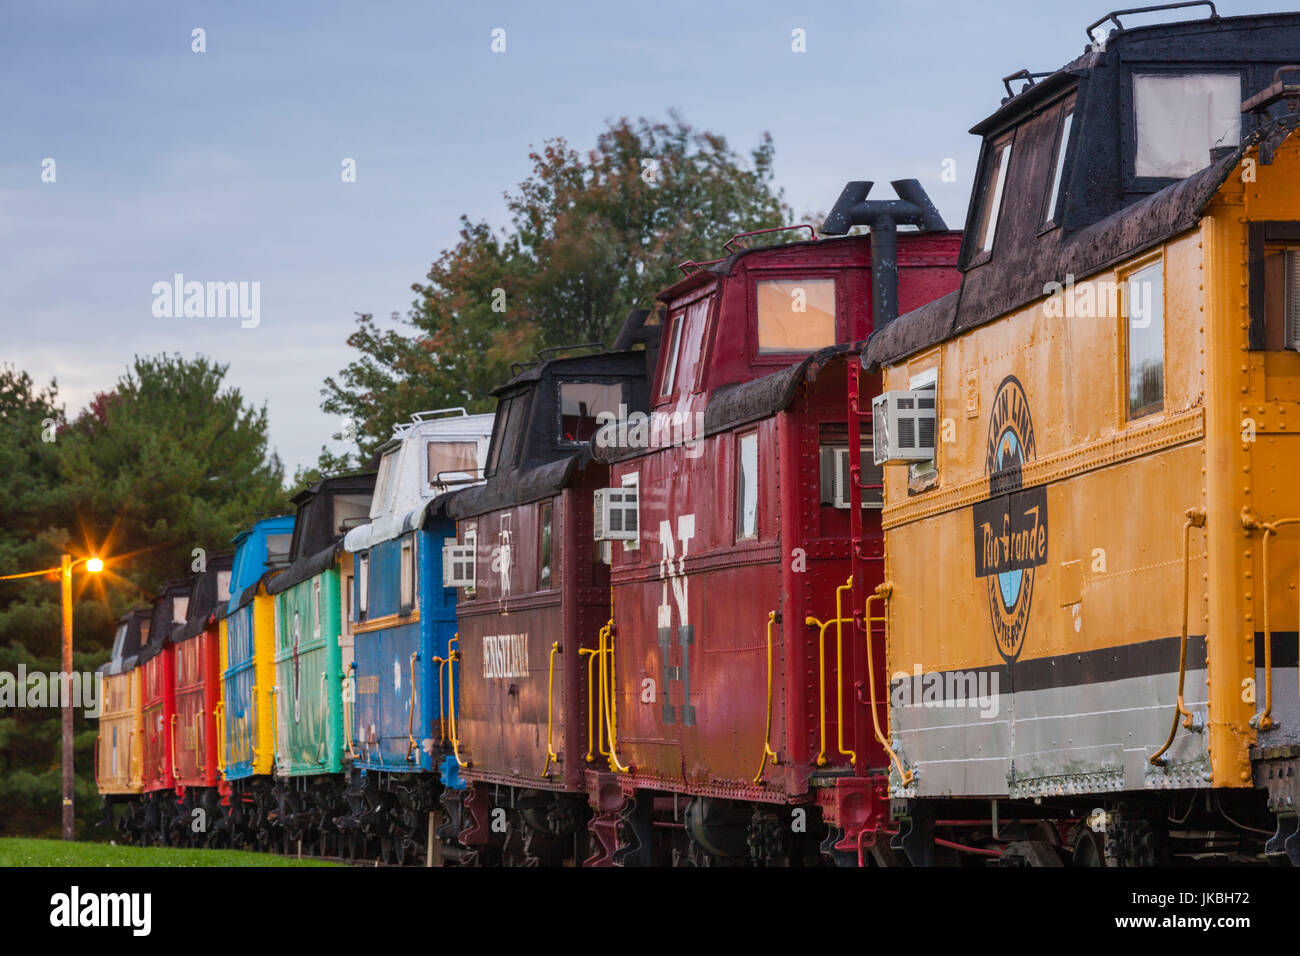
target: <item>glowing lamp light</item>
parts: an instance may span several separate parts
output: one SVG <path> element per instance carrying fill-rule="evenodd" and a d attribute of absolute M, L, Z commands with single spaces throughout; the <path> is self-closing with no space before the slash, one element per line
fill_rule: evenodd
<path fill-rule="evenodd" d="M 102 571 L 104 566 L 103 561 L 97 557 L 91 557 L 86 563 L 86 569 L 92 573 L 98 573 Z"/>

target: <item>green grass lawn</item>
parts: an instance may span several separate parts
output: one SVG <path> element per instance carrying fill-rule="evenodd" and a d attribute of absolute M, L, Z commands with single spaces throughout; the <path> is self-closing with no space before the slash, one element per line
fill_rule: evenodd
<path fill-rule="evenodd" d="M 69 843 L 56 840 L 7 838 L 0 840 L 0 867 L 56 866 L 61 867 L 220 867 L 334 866 L 338 864 L 245 851 L 122 846 L 103 843 Z"/>

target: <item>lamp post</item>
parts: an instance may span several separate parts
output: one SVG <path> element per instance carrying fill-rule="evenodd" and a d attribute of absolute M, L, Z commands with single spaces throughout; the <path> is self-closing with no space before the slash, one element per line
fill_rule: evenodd
<path fill-rule="evenodd" d="M 0 580 L 6 580 L 47 575 L 56 571 L 60 573 L 62 618 L 61 665 L 61 679 L 58 686 L 62 689 L 61 713 L 62 736 L 62 839 L 69 841 L 75 840 L 74 801 L 73 797 L 75 776 L 74 761 L 73 714 L 70 690 L 73 668 L 72 645 L 72 570 L 76 565 L 84 563 L 91 574 L 103 571 L 103 561 L 95 556 L 75 559 L 65 553 L 58 568 L 0 576 Z"/>

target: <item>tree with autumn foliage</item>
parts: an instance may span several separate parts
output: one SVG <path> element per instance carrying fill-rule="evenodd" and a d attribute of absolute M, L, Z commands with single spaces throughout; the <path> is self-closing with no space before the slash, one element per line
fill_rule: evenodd
<path fill-rule="evenodd" d="M 364 458 L 391 435 L 391 426 L 419 410 L 462 405 L 476 411 L 492 410 L 489 391 L 509 379 L 511 362 L 531 360 L 540 348 L 589 342 L 611 343 L 630 309 L 650 307 L 655 293 L 681 276 L 675 265 L 685 259 L 716 259 L 725 241 L 736 233 L 787 224 L 792 214 L 772 184 L 774 146 L 766 134 L 746 159 L 732 150 L 721 135 L 693 129 L 674 113 L 668 122 L 622 119 L 609 123 L 592 149 L 583 155 L 558 138 L 531 153 L 533 174 L 505 197 L 511 225 L 499 231 L 462 217 L 458 243 L 435 259 L 408 315 L 394 328 L 384 327 L 369 314 L 361 315 L 348 342 L 359 354 L 338 376 L 325 380 L 323 409 L 353 422 L 357 447 Z"/>

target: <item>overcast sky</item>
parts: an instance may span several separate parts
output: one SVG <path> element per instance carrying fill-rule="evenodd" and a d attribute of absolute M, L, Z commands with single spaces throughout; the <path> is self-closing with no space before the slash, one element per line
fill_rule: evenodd
<path fill-rule="evenodd" d="M 0 8 L 0 358 L 44 381 L 56 376 L 70 415 L 115 382 L 135 353 L 202 353 L 229 364 L 228 380 L 256 404 L 268 403 L 272 441 L 290 471 L 313 460 L 341 423 L 319 410 L 322 380 L 347 365 L 355 312 L 405 313 L 433 258 L 455 240 L 459 215 L 505 224 L 503 193 L 528 175 L 528 149 L 556 135 L 585 151 L 608 120 L 624 115 L 661 119 L 675 107 L 691 125 L 723 134 L 743 154 L 767 131 L 774 137 L 776 180 L 794 211 L 827 210 L 849 179 L 873 179 L 886 195 L 890 178 L 919 178 L 954 229 L 963 223 L 978 142 L 965 131 L 999 106 L 1003 74 L 1056 69 L 1083 51 L 1086 26 L 1110 8 L 1056 0 L 839 2 L 451 3 L 9 3 Z M 238 318 L 157 317 L 153 287 L 178 273 L 188 281 L 260 282 L 260 323 L 245 329 Z M 1220 15 L 1270 12 L 1294 6 L 1277 0 L 1219 0 Z M 941 182 L 944 159 L 956 160 L 957 183 Z M 341 163 L 355 160 L 356 183 L 342 182 Z M 505 52 L 493 53 L 493 30 L 505 30 Z M 806 53 L 791 50 L 795 29 L 804 30 Z M 192 52 L 195 28 L 202 28 L 207 52 Z M 46 159 L 54 159 L 55 182 L 41 181 Z"/>

